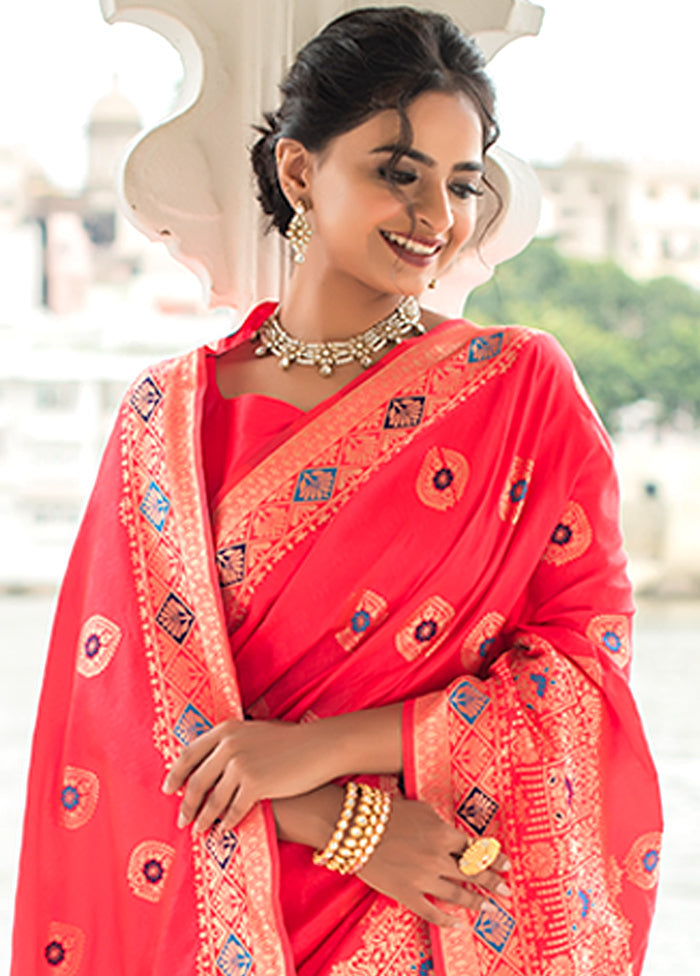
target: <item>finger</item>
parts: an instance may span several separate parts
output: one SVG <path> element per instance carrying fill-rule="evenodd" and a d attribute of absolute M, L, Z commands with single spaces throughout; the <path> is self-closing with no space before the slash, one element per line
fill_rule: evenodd
<path fill-rule="evenodd" d="M 464 928 L 463 923 L 457 918 L 441 910 L 434 904 L 425 897 L 420 897 L 415 905 L 406 905 L 413 911 L 430 924 L 443 928 Z"/>
<path fill-rule="evenodd" d="M 235 794 L 222 817 L 222 824 L 225 829 L 233 830 L 245 817 L 257 801 L 241 786 Z"/>
<path fill-rule="evenodd" d="M 444 861 L 444 868 L 440 876 L 458 885 L 468 884 L 505 897 L 510 897 L 511 889 L 501 873 L 491 868 L 472 876 L 465 876 L 460 870 L 454 859 L 450 857 Z"/>
<path fill-rule="evenodd" d="M 438 898 L 442 901 L 469 909 L 479 909 L 484 901 L 484 897 L 483 893 L 469 888 L 465 888 L 460 884 L 454 884 L 444 879 L 438 879 L 428 893 Z"/>
<path fill-rule="evenodd" d="M 183 785 L 191 773 L 216 746 L 217 740 L 212 734 L 213 730 L 202 735 L 184 749 L 169 771 L 162 785 L 162 791 L 168 795 L 177 792 Z"/>
<path fill-rule="evenodd" d="M 217 819 L 222 819 L 224 813 L 228 808 L 239 787 L 234 770 L 227 768 L 221 777 L 209 792 L 197 814 L 193 829 L 194 834 L 207 832 Z"/>
<path fill-rule="evenodd" d="M 178 826 L 182 827 L 192 822 L 197 816 L 206 798 L 226 772 L 229 776 L 235 775 L 233 765 L 227 765 L 225 758 L 216 751 L 211 754 L 192 772 L 187 781 L 180 809 L 178 820 Z M 227 803 L 231 796 L 230 792 Z"/>

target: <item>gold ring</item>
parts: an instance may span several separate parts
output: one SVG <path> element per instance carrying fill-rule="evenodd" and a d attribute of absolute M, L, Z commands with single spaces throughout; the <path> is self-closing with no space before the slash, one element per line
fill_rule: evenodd
<path fill-rule="evenodd" d="M 501 851 L 501 846 L 498 840 L 492 837 L 478 839 L 464 850 L 459 859 L 458 866 L 462 874 L 469 877 L 480 873 L 492 865 Z"/>

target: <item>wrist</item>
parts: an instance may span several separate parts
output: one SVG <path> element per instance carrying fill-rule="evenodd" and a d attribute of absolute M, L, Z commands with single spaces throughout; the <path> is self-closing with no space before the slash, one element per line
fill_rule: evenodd
<path fill-rule="evenodd" d="M 317 848 L 325 846 L 333 830 L 340 813 L 344 796 L 343 787 L 330 784 L 308 793 L 298 796 L 272 800 L 272 806 L 279 839 Z"/>
<path fill-rule="evenodd" d="M 323 754 L 325 771 L 324 782 L 360 773 L 369 774 L 399 774 L 402 770 L 402 747 L 401 726 L 402 704 L 348 713 L 316 721 L 306 726 L 317 743 L 317 750 Z"/>

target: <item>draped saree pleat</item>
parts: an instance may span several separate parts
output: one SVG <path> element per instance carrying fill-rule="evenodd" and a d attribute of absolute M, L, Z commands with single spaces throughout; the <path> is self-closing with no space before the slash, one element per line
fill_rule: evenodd
<path fill-rule="evenodd" d="M 201 418 L 229 408 L 213 403 L 204 351 L 155 367 L 137 381 L 125 401 L 63 588 L 35 741 L 15 934 L 14 976 L 27 973 L 271 974 L 404 976 L 433 970 L 446 976 L 627 976 L 640 973 L 655 896 L 661 823 L 655 774 L 629 688 L 631 600 L 617 523 L 617 491 L 609 444 L 559 347 L 545 335 L 518 328 L 484 329 L 456 320 L 396 349 L 359 379 L 306 415 L 270 398 L 243 398 L 231 407 L 244 433 L 219 453 L 200 439 Z M 465 926 L 447 933 L 427 927 L 409 911 L 362 884 L 313 866 L 308 848 L 276 841 L 269 803 L 262 804 L 236 829 L 194 840 L 175 828 L 175 801 L 158 793 L 165 769 L 182 744 L 229 715 L 302 721 L 403 701 L 404 789 L 472 836 L 498 835 L 512 863 L 512 899 L 489 897 L 479 911 L 454 910 Z M 255 309 L 240 336 L 248 335 L 272 306 Z M 382 777 L 385 788 L 399 789 L 396 778 Z"/>

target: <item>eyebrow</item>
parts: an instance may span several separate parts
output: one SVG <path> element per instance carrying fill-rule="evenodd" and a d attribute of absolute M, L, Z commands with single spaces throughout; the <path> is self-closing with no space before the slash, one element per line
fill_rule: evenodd
<path fill-rule="evenodd" d="M 436 166 L 435 160 L 416 149 L 412 147 L 400 151 L 401 155 L 414 160 L 428 167 L 432 167 Z M 463 171 L 485 173 L 485 167 L 480 161 L 465 161 L 454 164 L 453 169 L 457 171 Z M 387 144 L 371 150 L 371 154 L 389 153 L 393 153 L 400 148 L 397 144 Z"/>

